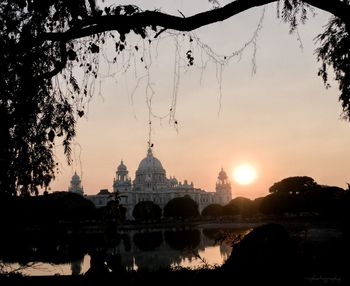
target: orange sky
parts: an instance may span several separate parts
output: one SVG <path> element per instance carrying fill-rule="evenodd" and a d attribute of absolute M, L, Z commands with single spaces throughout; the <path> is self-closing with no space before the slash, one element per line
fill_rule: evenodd
<path fill-rule="evenodd" d="M 252 76 L 253 49 L 248 46 L 240 60 L 235 58 L 223 68 L 220 94 L 220 84 L 217 78 L 219 67 L 209 60 L 204 70 L 195 66 L 187 68 L 185 60 L 181 64 L 176 108 L 177 130 L 166 118 L 162 120 L 152 119 L 152 138 L 155 156 L 161 161 L 169 176 L 175 176 L 180 180 L 193 181 L 195 186 L 210 191 L 214 191 L 216 178 L 221 167 L 225 169 L 230 177 L 234 166 L 243 163 L 249 163 L 257 169 L 258 178 L 252 185 L 240 186 L 231 179 L 233 197 L 242 196 L 253 198 L 266 195 L 271 184 L 288 176 L 305 175 L 313 177 L 318 183 L 345 187 L 349 180 L 350 156 L 348 149 L 350 145 L 349 123 L 339 119 L 341 112 L 336 82 L 329 90 L 324 89 L 321 78 L 317 77 L 318 65 L 314 52 L 315 47 L 313 39 L 327 21 L 329 15 L 318 11 L 316 17 L 310 19 L 305 26 L 299 26 L 302 48 L 296 34 L 289 35 L 288 26 L 276 18 L 276 5 L 269 5 L 266 10 L 262 29 L 259 33 L 256 58 L 257 72 Z M 188 36 L 170 34 L 165 32 L 159 41 L 154 40 L 150 45 L 133 36 L 127 39 L 129 47 L 140 46 L 140 52 L 127 61 L 128 53 L 118 57 L 118 65 L 109 68 L 101 55 L 100 70 L 101 77 L 95 82 L 95 95 L 88 106 L 87 114 L 78 123 L 78 134 L 73 147 L 75 160 L 72 166 L 66 166 L 61 147 L 57 147 L 57 158 L 60 163 L 60 172 L 50 190 L 67 190 L 70 178 L 75 170 L 82 176 L 85 193 L 94 195 L 102 188 L 112 189 L 112 183 L 118 163 L 123 159 L 133 179 L 139 163 L 146 154 L 148 135 L 148 111 L 146 103 L 146 87 L 148 82 L 155 92 L 152 103 L 153 111 L 159 115 L 166 114 L 171 108 L 176 54 L 185 59 L 188 49 L 192 49 L 196 66 L 210 59 L 193 41 L 191 47 Z M 228 55 L 243 46 L 252 36 L 261 16 L 262 8 L 254 9 L 227 21 L 199 29 L 194 33 L 220 55 Z M 169 7 L 161 1 L 152 1 L 152 6 L 176 13 L 178 7 L 188 16 L 201 4 L 204 11 L 209 5 L 200 1 L 172 1 Z M 143 78 L 145 64 L 150 66 L 150 79 Z M 105 52 L 112 59 L 116 53 L 106 47 Z M 123 63 L 128 63 L 132 66 L 124 73 Z M 134 87 L 138 87 L 132 97 Z M 139 61 L 144 56 L 144 62 Z"/>

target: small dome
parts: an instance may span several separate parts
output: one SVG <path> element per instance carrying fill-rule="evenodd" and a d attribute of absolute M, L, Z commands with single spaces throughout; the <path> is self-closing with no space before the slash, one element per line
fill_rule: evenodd
<path fill-rule="evenodd" d="M 176 178 L 175 177 L 171 177 L 173 178 L 170 178 L 170 183 L 174 184 L 174 185 L 178 184 L 178 182 Z"/>
<path fill-rule="evenodd" d="M 221 180 L 226 180 L 228 177 L 226 173 L 223 169 L 222 167 L 221 170 L 219 173 L 218 179 Z"/>
<path fill-rule="evenodd" d="M 122 159 L 121 162 L 117 169 L 119 173 L 120 172 L 126 172 L 127 170 L 127 168 L 124 164 Z"/>
<path fill-rule="evenodd" d="M 161 163 L 158 159 L 153 156 L 151 148 L 149 148 L 147 153 L 147 157 L 146 157 L 143 159 L 141 161 L 139 165 L 138 170 L 139 172 L 142 171 L 150 170 L 164 172 L 164 170 Z"/>
<path fill-rule="evenodd" d="M 81 181 L 80 177 L 78 176 L 76 172 L 75 172 L 73 176 L 72 177 L 71 182 L 73 182 L 80 183 Z"/>

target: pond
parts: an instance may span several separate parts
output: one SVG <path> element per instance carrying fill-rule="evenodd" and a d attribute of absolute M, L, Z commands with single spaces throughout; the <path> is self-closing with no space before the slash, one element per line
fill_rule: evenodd
<path fill-rule="evenodd" d="M 25 242 L 8 241 L 6 246 L 0 247 L 0 263 L 3 270 L 22 273 L 26 275 L 76 275 L 86 273 L 90 267 L 91 259 L 101 259 L 111 270 L 121 266 L 124 270 L 156 270 L 161 268 L 180 267 L 194 268 L 206 266 L 220 266 L 229 256 L 232 249 L 231 240 L 244 237 L 252 228 L 190 227 L 184 228 L 172 228 L 123 231 L 115 235 L 99 234 L 72 235 L 61 237 L 51 233 L 44 236 L 37 234 L 26 238 Z"/>

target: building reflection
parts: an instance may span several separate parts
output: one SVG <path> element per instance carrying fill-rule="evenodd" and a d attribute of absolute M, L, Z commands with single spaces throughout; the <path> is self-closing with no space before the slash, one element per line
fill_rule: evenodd
<path fill-rule="evenodd" d="M 223 243 L 220 245 L 216 242 L 215 238 L 207 236 L 203 230 L 204 229 L 191 229 L 189 230 L 179 230 L 151 231 L 139 232 L 133 231 L 128 234 L 132 239 L 133 242 L 129 248 L 123 241 L 116 246 L 108 250 L 108 253 L 116 253 L 120 254 L 122 262 L 126 270 L 155 270 L 163 268 L 169 268 L 174 265 L 180 265 L 184 260 L 193 261 L 197 259 L 198 252 L 203 252 L 207 247 L 218 246 L 222 261 L 226 260 L 230 254 L 232 249 L 229 244 Z"/>
<path fill-rule="evenodd" d="M 206 248 L 216 246 L 221 257 L 221 261 L 215 261 L 215 263 L 220 264 L 230 255 L 231 249 L 229 245 L 222 244 L 218 243 L 217 235 L 220 235 L 220 230 L 208 230 L 200 228 L 183 228 L 181 229 L 166 229 L 130 230 L 120 233 L 112 235 L 108 234 L 74 234 L 63 237 L 54 237 L 50 236 L 51 239 L 47 239 L 44 235 L 31 242 L 29 240 L 24 243 L 20 244 L 8 240 L 6 244 L 0 245 L 0 260 L 11 265 L 19 264 L 24 265 L 27 263 L 37 262 L 49 269 L 56 267 L 58 272 L 62 269 L 66 269 L 64 274 L 70 274 L 75 275 L 84 274 L 90 267 L 91 254 L 98 252 L 99 258 L 108 266 L 111 271 L 142 270 L 154 270 L 162 268 L 169 268 L 175 265 L 180 265 L 185 260 L 200 263 L 197 259 L 199 253 L 203 252 Z"/>

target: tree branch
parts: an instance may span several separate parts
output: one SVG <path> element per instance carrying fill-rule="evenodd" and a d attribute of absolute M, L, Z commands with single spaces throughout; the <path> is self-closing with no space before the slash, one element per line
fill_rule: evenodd
<path fill-rule="evenodd" d="M 108 15 L 96 17 L 91 17 L 80 22 L 79 25 L 61 33 L 45 33 L 41 35 L 41 39 L 55 41 L 65 40 L 66 41 L 92 35 L 92 34 L 114 30 L 121 31 L 129 31 L 135 28 L 151 26 L 159 26 L 163 28 L 181 31 L 191 31 L 203 26 L 217 22 L 223 21 L 235 15 L 254 7 L 260 6 L 277 1 L 275 0 L 236 0 L 223 7 L 196 14 L 186 18 L 171 15 L 156 11 L 146 11 L 130 15 Z"/>
<path fill-rule="evenodd" d="M 103 32 L 115 30 L 124 33 L 126 33 L 133 29 L 150 26 L 158 26 L 164 29 L 171 29 L 181 31 L 191 31 L 207 25 L 225 20 L 233 16 L 250 9 L 256 7 L 275 2 L 277 0 L 236 0 L 220 8 L 215 9 L 196 14 L 187 18 L 171 15 L 156 11 L 146 11 L 129 15 L 115 15 L 93 16 L 81 21 L 75 26 L 65 32 L 44 33 L 39 36 L 39 41 L 67 41 L 84 37 Z M 349 22 L 350 9 L 349 5 L 344 1 L 338 0 L 305 0 L 302 1 L 315 7 L 331 13 L 340 18 L 345 22 Z"/>
<path fill-rule="evenodd" d="M 59 41 L 61 46 L 61 60 L 52 71 L 44 75 L 45 78 L 52 77 L 62 70 L 65 66 L 67 59 L 65 43 L 71 40 L 93 35 L 104 32 L 115 30 L 124 35 L 134 29 L 150 26 L 155 26 L 162 27 L 161 31 L 156 34 L 156 38 L 161 33 L 167 29 L 171 29 L 181 31 L 191 31 L 207 25 L 225 20 L 233 16 L 252 8 L 268 4 L 277 0 L 236 0 L 220 8 L 215 9 L 196 14 L 187 18 L 171 15 L 156 11 L 146 11 L 129 15 L 111 15 L 99 16 L 95 13 L 90 17 L 80 21 L 73 27 L 64 32 L 43 33 L 34 41 L 37 45 L 45 41 Z M 349 21 L 350 7 L 347 1 L 337 0 L 304 0 L 303 2 L 320 9 L 329 12 L 343 20 L 348 27 L 350 27 Z M 92 4 L 91 10 L 95 9 Z M 90 4 L 94 1 L 90 1 Z"/>

